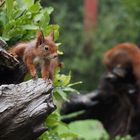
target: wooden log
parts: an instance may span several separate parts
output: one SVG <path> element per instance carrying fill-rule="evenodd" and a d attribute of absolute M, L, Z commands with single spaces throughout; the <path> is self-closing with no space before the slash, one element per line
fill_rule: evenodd
<path fill-rule="evenodd" d="M 53 102 L 52 97 L 51 90 L 52 92 L 52 85 L 51 81 L 45 81 L 41 79 L 36 79 L 38 80 L 32 80 L 15 85 L 16 84 L 4 85 L 0 86 L 0 140 L 36 140 L 37 137 L 43 133 L 46 129 L 47 128 L 43 127 L 43 122 L 50 113 L 55 110 L 56 107 Z"/>

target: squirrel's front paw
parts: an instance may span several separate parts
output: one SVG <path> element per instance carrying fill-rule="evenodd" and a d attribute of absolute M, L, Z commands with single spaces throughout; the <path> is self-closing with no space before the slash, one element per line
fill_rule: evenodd
<path fill-rule="evenodd" d="M 43 77 L 43 80 L 46 81 L 48 80 L 48 77 Z"/>
<path fill-rule="evenodd" d="M 39 77 L 35 74 L 36 75 L 32 75 L 32 79 L 35 80 L 39 79 L 37 78 Z"/>

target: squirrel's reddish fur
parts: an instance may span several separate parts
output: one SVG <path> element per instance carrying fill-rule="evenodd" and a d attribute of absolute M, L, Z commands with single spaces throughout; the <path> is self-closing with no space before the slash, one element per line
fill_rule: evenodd
<path fill-rule="evenodd" d="M 37 77 L 36 66 L 37 65 L 40 67 L 41 71 L 42 78 L 45 80 L 48 78 L 53 79 L 55 69 L 58 67 L 61 67 L 61 64 L 58 59 L 57 47 L 54 41 L 54 32 L 51 32 L 49 36 L 48 37 L 44 37 L 42 31 L 39 31 L 37 35 L 37 38 L 28 42 L 26 42 L 20 43 L 15 46 L 12 47 L 8 52 L 17 58 L 22 58 L 24 62 L 27 67 L 33 78 Z"/>
<path fill-rule="evenodd" d="M 129 66 L 131 66 L 133 70 L 133 73 L 136 79 L 137 84 L 140 90 L 140 50 L 135 44 L 129 43 L 121 43 L 123 44 L 119 44 L 114 47 L 105 53 L 104 58 L 104 62 L 108 69 L 108 71 L 110 71 L 117 66 L 122 67 L 120 68 L 125 68 Z"/>

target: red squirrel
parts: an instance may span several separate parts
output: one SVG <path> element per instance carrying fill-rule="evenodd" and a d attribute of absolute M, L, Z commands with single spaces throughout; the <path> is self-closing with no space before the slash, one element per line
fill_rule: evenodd
<path fill-rule="evenodd" d="M 41 74 L 43 79 L 45 80 L 49 78 L 53 80 L 54 76 L 54 73 L 57 67 L 62 67 L 62 64 L 60 63 L 58 58 L 57 47 L 54 41 L 54 32 L 51 32 L 48 37 L 44 37 L 42 30 L 37 33 L 37 38 L 28 42 L 26 42 L 20 43 L 10 49 L 9 52 L 12 55 L 17 58 L 22 58 L 30 73 L 33 78 L 35 78 L 37 77 L 36 66 L 40 66 L 39 67 L 41 70 Z"/>
<path fill-rule="evenodd" d="M 123 44 L 119 44 L 114 47 L 105 53 L 104 58 L 104 62 L 108 69 L 108 71 L 112 71 L 113 69 L 113 68 L 117 67 L 124 68 L 124 69 L 130 66 L 131 68 L 132 66 L 133 72 L 133 73 L 136 79 L 136 83 L 140 91 L 140 50 L 135 44 L 129 43 L 121 43 Z"/>

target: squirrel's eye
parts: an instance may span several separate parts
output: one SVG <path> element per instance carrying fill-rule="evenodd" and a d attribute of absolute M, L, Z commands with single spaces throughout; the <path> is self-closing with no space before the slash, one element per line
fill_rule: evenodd
<path fill-rule="evenodd" d="M 49 49 L 49 48 L 46 44 L 45 46 L 45 50 L 48 51 Z"/>

